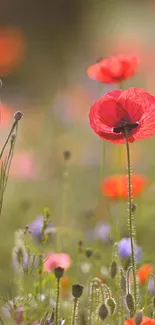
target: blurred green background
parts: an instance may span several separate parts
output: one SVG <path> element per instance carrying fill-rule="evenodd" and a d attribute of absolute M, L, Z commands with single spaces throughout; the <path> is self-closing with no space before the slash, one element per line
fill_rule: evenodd
<path fill-rule="evenodd" d="M 52 221 L 57 226 L 61 224 L 61 211 L 64 166 L 63 157 L 63 152 L 68 149 L 71 153 L 71 160 L 69 166 L 69 193 L 68 214 L 66 223 L 69 227 L 85 231 L 91 226 L 102 220 L 109 221 L 110 215 L 119 215 L 122 235 L 126 233 L 126 221 L 127 211 L 125 201 L 115 204 L 103 199 L 99 199 L 100 187 L 100 142 L 98 138 L 89 127 L 88 112 L 93 102 L 107 91 L 114 89 L 111 85 L 103 85 L 88 79 L 86 69 L 100 57 L 131 51 L 146 57 L 145 64 L 140 66 L 137 75 L 123 84 L 123 89 L 130 86 L 143 87 L 151 93 L 155 95 L 155 1 L 136 1 L 62 0 L 42 1 L 2 0 L 0 4 L 0 74 L 3 84 L 1 91 L 1 103 L 2 115 L 0 140 L 2 144 L 12 123 L 12 117 L 15 111 L 20 110 L 25 114 L 20 125 L 19 134 L 9 181 L 5 195 L 3 210 L 0 222 L 0 287 L 5 284 L 12 273 L 10 260 L 14 239 L 14 230 L 23 227 L 43 212 L 44 207 L 50 207 L 52 214 Z M 155 160 L 154 156 L 155 137 L 149 140 L 135 143 L 131 146 L 133 171 L 144 174 L 149 180 L 149 186 L 136 202 L 138 206 L 136 216 L 138 244 L 144 248 L 144 261 L 152 261 L 155 256 L 154 248 L 155 240 Z M 105 143 L 103 171 L 103 177 L 115 173 L 126 173 L 125 153 L 123 147 L 116 146 L 109 143 Z M 94 211 L 95 217 L 91 217 L 88 211 Z M 3 124 L 3 110 L 5 122 Z"/>

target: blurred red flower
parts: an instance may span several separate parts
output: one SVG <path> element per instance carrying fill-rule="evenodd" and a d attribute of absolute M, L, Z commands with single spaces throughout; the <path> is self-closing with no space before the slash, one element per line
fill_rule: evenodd
<path fill-rule="evenodd" d="M 52 255 L 51 253 L 45 261 L 44 264 L 44 269 L 46 272 L 50 272 L 54 270 L 55 268 L 60 267 L 66 270 L 67 269 L 70 267 L 71 261 L 70 256 L 68 254 L 64 253 L 52 253 Z"/>
<path fill-rule="evenodd" d="M 113 175 L 104 179 L 101 185 L 101 190 L 104 195 L 110 198 L 115 199 L 121 198 L 124 199 L 128 198 L 128 179 L 127 175 Z M 147 184 L 147 180 L 145 176 L 136 174 L 132 174 L 131 176 L 132 192 L 132 196 L 134 197 L 138 195 L 143 191 Z"/>
<path fill-rule="evenodd" d="M 13 112 L 11 112 L 11 108 L 5 104 L 3 103 L 1 103 L 0 106 L 0 127 L 4 127 L 4 128 L 8 126 L 11 120 L 11 117 L 13 121 Z"/>
<path fill-rule="evenodd" d="M 144 265 L 140 267 L 137 271 L 137 276 L 139 280 L 139 282 L 142 284 L 146 284 L 144 283 L 148 280 L 149 276 L 152 272 L 153 268 L 151 264 L 144 264 Z"/>
<path fill-rule="evenodd" d="M 130 88 L 126 90 L 118 90 L 110 92 L 106 94 L 101 98 L 94 103 L 90 110 L 89 116 L 90 120 L 90 125 L 94 131 L 101 138 L 109 141 L 116 144 L 122 144 L 126 142 L 126 138 L 124 132 L 125 126 L 128 130 L 128 141 L 132 143 L 136 140 L 139 140 L 151 137 L 155 134 L 155 97 L 151 95 L 143 89 L 134 88 Z"/>
<path fill-rule="evenodd" d="M 142 320 L 141 325 L 155 325 L 155 319 L 153 319 L 143 316 Z M 127 319 L 124 323 L 124 325 L 136 325 L 135 320 L 134 318 L 129 318 L 131 319 Z"/>
<path fill-rule="evenodd" d="M 34 157 L 32 153 L 30 152 L 25 151 L 25 152 L 14 153 L 16 154 L 13 157 L 10 170 L 10 176 L 11 178 L 24 179 L 36 179 L 38 175 L 38 168 Z"/>
<path fill-rule="evenodd" d="M 68 276 L 63 276 L 63 278 L 61 280 L 61 294 L 63 297 L 67 297 L 69 292 L 70 285 L 70 281 Z"/>
<path fill-rule="evenodd" d="M 2 76 L 6 75 L 12 71 L 19 63 L 24 57 L 26 52 L 26 41 L 25 36 L 21 29 L 18 28 L 13 26 L 7 26 L 5 27 L 1 27 L 0 30 L 0 76 Z"/>
<path fill-rule="evenodd" d="M 88 70 L 87 70 L 89 78 L 99 81 L 103 83 L 119 83 L 127 79 L 135 74 L 137 69 L 138 62 L 138 58 L 136 55 L 130 54 L 125 54 L 123 55 L 118 55 L 103 59 L 97 63 L 93 65 L 89 66 Z"/>

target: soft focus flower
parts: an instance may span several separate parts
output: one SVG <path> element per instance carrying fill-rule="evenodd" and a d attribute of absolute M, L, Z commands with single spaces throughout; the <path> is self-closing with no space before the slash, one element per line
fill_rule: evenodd
<path fill-rule="evenodd" d="M 137 276 L 139 280 L 139 281 L 141 284 L 145 284 L 145 283 L 149 277 L 149 276 L 152 272 L 153 268 L 151 264 L 145 264 L 141 266 L 137 271 Z"/>
<path fill-rule="evenodd" d="M 41 239 L 41 234 L 42 236 L 41 230 L 42 232 L 43 223 L 44 219 L 43 216 L 41 216 L 37 217 L 29 226 L 29 229 L 32 235 L 35 239 Z M 44 232 L 45 235 L 48 234 L 54 230 L 54 228 L 52 224 L 47 224 Z"/>
<path fill-rule="evenodd" d="M 129 258 L 130 258 L 132 254 L 131 249 L 131 242 L 130 238 L 122 238 L 119 243 L 118 246 L 118 250 L 119 254 L 122 259 Z M 138 246 L 136 244 L 135 249 L 135 254 L 136 262 L 139 263 L 140 263 L 142 256 L 142 249 Z"/>
<path fill-rule="evenodd" d="M 16 306 L 13 301 L 8 301 L 8 304 L 4 305 L 1 310 L 3 314 L 6 318 L 10 318 L 14 319 L 15 324 L 21 324 L 19 325 L 23 324 L 22 325 L 24 324 L 24 319 L 23 315 L 24 311 L 24 305 L 22 305 Z"/>
<path fill-rule="evenodd" d="M 148 292 L 152 295 L 154 295 L 155 293 L 155 285 L 153 277 L 150 277 L 148 283 Z"/>
<path fill-rule="evenodd" d="M 138 58 L 136 55 L 130 54 L 125 54 L 123 55 L 111 56 L 111 57 L 103 59 L 97 63 L 93 65 L 91 65 L 88 69 L 88 74 L 89 78 L 105 83 L 118 83 L 123 81 L 134 75 L 136 73 L 138 62 Z"/>
<path fill-rule="evenodd" d="M 155 325 L 155 319 L 153 319 L 143 316 L 143 318 L 141 324 L 142 325 Z M 135 323 L 135 319 L 133 318 L 131 318 L 127 320 L 124 322 L 124 325 L 137 325 Z"/>
<path fill-rule="evenodd" d="M 67 297 L 68 295 L 69 290 L 70 286 L 70 281 L 68 276 L 63 276 L 63 278 L 61 280 L 61 294 L 63 297 Z"/>
<path fill-rule="evenodd" d="M 24 306 L 22 305 L 17 307 L 16 307 L 13 312 L 13 317 L 16 324 L 24 324 L 24 315 L 23 317 L 24 311 Z"/>
<path fill-rule="evenodd" d="M 110 235 L 111 229 L 109 224 L 104 223 L 100 225 L 99 225 L 95 228 L 94 235 L 95 235 L 95 239 L 98 239 L 105 243 L 105 244 L 109 242 L 110 240 Z"/>
<path fill-rule="evenodd" d="M 155 134 L 155 97 L 151 95 L 143 89 L 134 88 L 130 88 L 126 90 L 118 90 L 110 92 L 106 94 L 101 98 L 94 103 L 90 110 L 89 116 L 90 120 L 90 125 L 96 134 L 101 138 L 109 141 L 116 144 L 121 144 L 126 143 L 125 128 L 128 130 L 128 141 L 132 143 L 136 140 L 140 140 L 151 137 Z"/>
<path fill-rule="evenodd" d="M 30 152 L 23 152 L 19 153 L 16 153 L 13 157 L 10 170 L 10 177 L 14 178 L 25 179 L 36 179 L 38 174 L 36 163 L 33 156 Z"/>
<path fill-rule="evenodd" d="M 3 127 L 7 127 L 10 123 L 12 117 L 13 120 L 13 113 L 12 115 L 10 107 L 3 103 L 1 103 L 0 106 L 0 127 L 5 128 Z"/>
<path fill-rule="evenodd" d="M 50 272 L 54 270 L 55 268 L 60 267 L 66 270 L 67 269 L 69 268 L 71 264 L 71 260 L 69 255 L 65 253 L 51 253 L 47 258 L 44 263 L 44 269 L 46 272 Z"/>
<path fill-rule="evenodd" d="M 6 75 L 12 71 L 23 59 L 26 53 L 26 47 L 27 47 L 26 43 L 26 39 L 24 34 L 22 30 L 16 27 L 12 26 L 8 26 L 4 27 L 0 27 L 0 48 L 1 49 L 0 54 L 0 76 L 2 76 Z"/>
<path fill-rule="evenodd" d="M 106 177 L 103 181 L 101 185 L 101 190 L 104 195 L 112 199 L 117 199 L 119 198 L 124 199 L 128 198 L 128 177 L 127 175 L 123 175 L 119 174 L 121 175 L 114 175 Z M 131 176 L 132 192 L 132 196 L 134 197 L 140 194 L 145 188 L 147 184 L 147 179 L 145 176 L 138 174 L 132 174 Z"/>

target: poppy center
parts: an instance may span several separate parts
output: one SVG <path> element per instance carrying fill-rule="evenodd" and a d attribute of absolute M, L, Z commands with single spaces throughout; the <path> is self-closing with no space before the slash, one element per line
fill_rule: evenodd
<path fill-rule="evenodd" d="M 124 133 L 125 129 L 127 129 L 129 133 L 132 129 L 133 129 L 139 126 L 139 122 L 131 123 L 125 122 L 127 121 L 121 121 L 123 122 L 119 125 L 113 128 L 113 132 L 118 134 L 120 133 Z"/>

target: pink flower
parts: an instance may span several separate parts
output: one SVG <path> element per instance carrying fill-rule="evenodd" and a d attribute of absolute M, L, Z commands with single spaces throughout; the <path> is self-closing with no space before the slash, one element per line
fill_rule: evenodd
<path fill-rule="evenodd" d="M 66 270 L 67 269 L 69 268 L 71 264 L 71 260 L 69 255 L 65 253 L 51 253 L 45 261 L 44 264 L 44 271 L 49 272 L 53 271 L 55 268 L 60 267 L 61 267 Z"/>
<path fill-rule="evenodd" d="M 35 179 L 37 176 L 37 167 L 36 167 L 33 155 L 29 152 L 24 152 L 22 153 L 18 153 L 13 156 L 10 172 L 10 176 L 14 178 L 29 179 Z"/>

